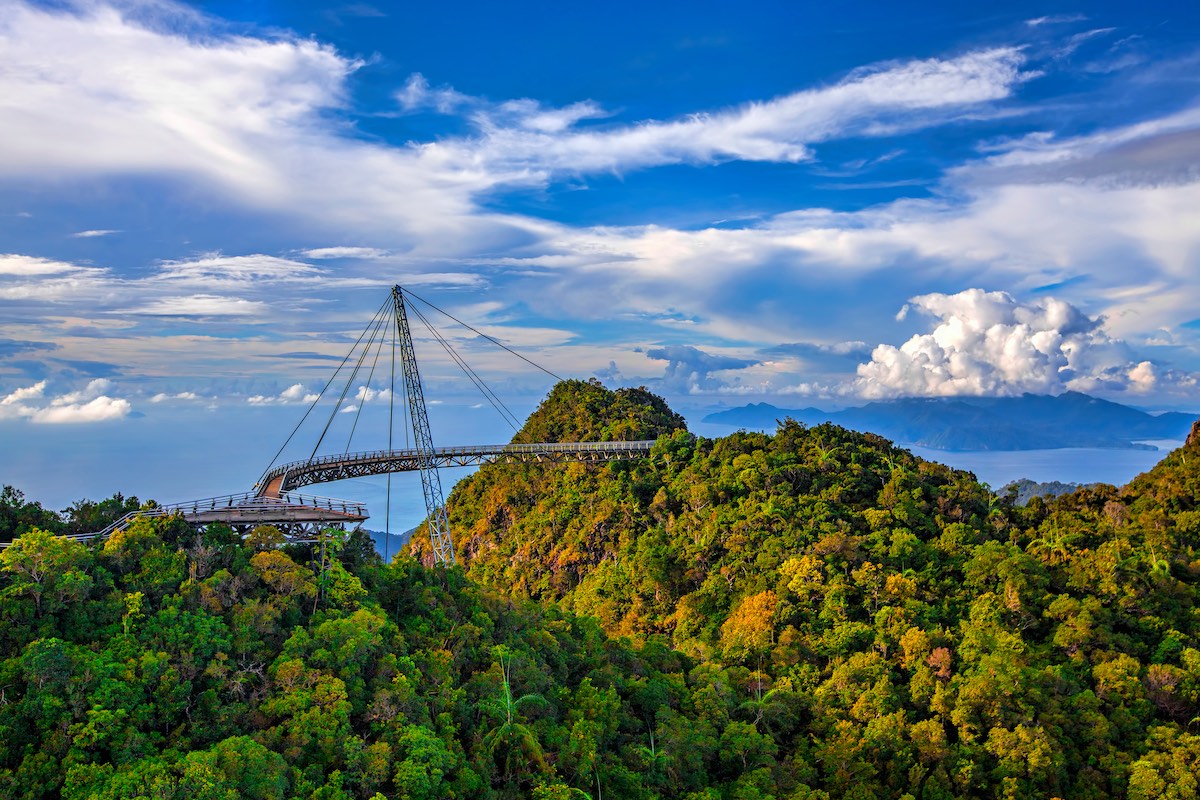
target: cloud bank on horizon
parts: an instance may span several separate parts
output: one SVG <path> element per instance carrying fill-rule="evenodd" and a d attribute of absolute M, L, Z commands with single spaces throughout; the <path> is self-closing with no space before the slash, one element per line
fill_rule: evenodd
<path fill-rule="evenodd" d="M 328 27 L 302 36 L 317 21 L 280 5 L 271 20 L 219 20 L 181 3 L 84 0 L 63 5 L 0 0 L 0 233 L 0 420 L 51 422 L 125 419 L 132 410 L 204 402 L 262 406 L 305 402 L 395 282 L 410 286 L 560 374 L 644 383 L 671 396 L 813 395 L 839 399 L 1079 391 L 1167 406 L 1192 403 L 1200 363 L 1200 93 L 1194 80 L 1200 19 L 1187 4 L 1094 17 L 1023 12 L 971 42 L 912 36 L 911 53 L 895 52 L 897 19 L 883 17 L 840 55 L 811 51 L 822 71 L 804 72 L 791 42 L 767 36 L 773 21 L 707 23 L 729 33 L 722 60 L 685 54 L 665 21 L 636 53 L 623 40 L 608 42 L 607 83 L 585 73 L 537 74 L 479 56 L 477 73 L 461 73 L 408 41 L 427 63 L 385 44 L 405 21 L 371 18 L 378 32 Z M 519 394 L 545 391 L 541 378 L 455 334 L 477 368 Z M 459 392 L 448 358 L 429 348 L 427 380 L 448 393 Z M 680 110 L 670 80 L 695 104 Z M 361 403 L 386 388 L 363 386 Z"/>

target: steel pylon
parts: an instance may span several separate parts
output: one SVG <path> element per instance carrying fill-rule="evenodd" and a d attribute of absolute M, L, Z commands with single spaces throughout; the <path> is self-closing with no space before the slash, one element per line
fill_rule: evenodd
<path fill-rule="evenodd" d="M 392 288 L 402 369 L 411 418 L 431 541 L 435 563 L 443 565 L 455 565 L 455 555 L 438 468 L 435 462 L 436 453 L 432 440 L 431 430 L 405 305 L 403 289 L 397 285 Z"/>

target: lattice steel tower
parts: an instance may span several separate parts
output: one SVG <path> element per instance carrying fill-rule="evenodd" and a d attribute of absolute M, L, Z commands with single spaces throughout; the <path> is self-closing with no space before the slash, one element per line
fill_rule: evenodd
<path fill-rule="evenodd" d="M 402 369 L 410 411 L 429 528 L 435 563 L 453 566 L 455 557 L 439 472 L 434 461 L 435 453 L 429 420 L 405 306 L 403 288 L 397 285 L 392 288 Z"/>

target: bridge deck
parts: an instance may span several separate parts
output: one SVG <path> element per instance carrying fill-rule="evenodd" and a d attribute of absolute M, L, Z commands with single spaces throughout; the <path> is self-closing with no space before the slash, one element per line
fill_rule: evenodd
<path fill-rule="evenodd" d="M 435 448 L 431 466 L 437 467 L 472 466 L 486 463 L 595 462 L 625 460 L 647 456 L 655 444 L 654 440 L 621 442 L 547 443 L 461 446 Z M 387 473 L 420 470 L 420 452 L 414 449 L 401 450 L 386 450 L 334 455 L 281 465 L 272 469 L 263 476 L 257 487 L 261 497 L 273 497 L 305 485 Z"/>
<path fill-rule="evenodd" d="M 198 526 L 221 523 L 243 532 L 259 525 L 273 525 L 286 532 L 309 532 L 328 526 L 359 524 L 370 518 L 366 506 L 359 502 L 291 493 L 286 493 L 278 497 L 263 497 L 253 492 L 240 493 L 148 508 L 128 513 L 102 530 L 88 533 L 69 535 L 63 538 L 81 542 L 97 539 L 106 539 L 118 530 L 126 528 L 138 517 L 180 516 L 187 523 Z M 0 542 L 0 550 L 9 547 L 12 542 Z M 289 541 L 306 541 L 289 536 Z"/>

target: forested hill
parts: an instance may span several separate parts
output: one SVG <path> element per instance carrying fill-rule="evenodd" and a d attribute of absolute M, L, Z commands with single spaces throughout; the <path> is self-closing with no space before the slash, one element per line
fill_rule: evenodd
<path fill-rule="evenodd" d="M 0 798 L 352 800 L 459 798 L 761 800 L 1194 797 L 1200 766 L 1200 645 L 1198 633 L 1200 430 L 1164 462 L 1123 489 L 1099 486 L 1019 509 L 960 472 L 915 458 L 876 436 L 788 423 L 774 433 L 694 440 L 662 401 L 639 389 L 613 393 L 592 382 L 558 386 L 520 435 L 540 439 L 660 437 L 652 458 L 622 464 L 489 466 L 458 485 L 450 500 L 462 568 L 427 570 L 411 557 L 381 564 L 365 533 L 327 538 L 323 547 L 281 546 L 278 532 L 263 526 L 244 540 L 218 525 L 198 535 L 176 518 L 144 519 L 102 543 L 82 546 L 40 528 L 65 524 L 13 490 L 0 493 L 0 522 L 22 533 L 0 556 Z M 81 503 L 67 526 L 105 509 Z"/>
<path fill-rule="evenodd" d="M 1200 435 L 1123 489 L 1101 485 L 1022 508 L 992 494 L 969 474 L 916 458 L 877 436 L 787 422 L 773 435 L 740 432 L 717 440 L 694 439 L 681 430 L 662 436 L 650 460 L 603 466 L 488 466 L 456 486 L 449 503 L 458 549 L 469 576 L 514 598 L 551 602 L 598 620 L 608 634 L 643 640 L 660 634 L 698 665 L 683 681 L 692 694 L 690 743 L 699 767 L 718 763 L 723 731 L 741 721 L 765 738 L 746 762 L 766 769 L 760 791 L 802 784 L 833 797 L 1051 797 L 1163 796 L 1171 785 L 1190 786 L 1200 768 L 1200 638 L 1200 505 Z M 564 439 L 577 436 L 562 406 L 549 402 L 530 419 L 530 428 L 551 427 Z M 591 431 L 616 423 L 588 418 Z"/>
<path fill-rule="evenodd" d="M 676 431 L 686 430 L 686 422 L 683 417 L 671 410 L 663 399 L 642 388 L 620 388 L 614 391 L 606 389 L 598 380 L 587 381 L 569 380 L 559 382 L 512 439 L 516 442 L 616 441 L 633 441 L 653 439 Z"/>

